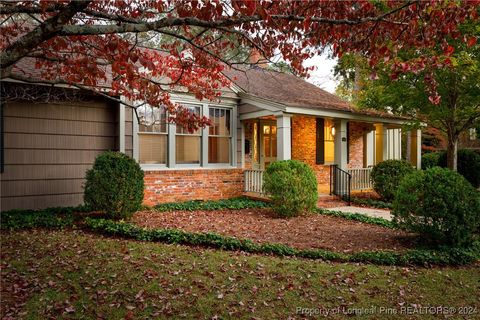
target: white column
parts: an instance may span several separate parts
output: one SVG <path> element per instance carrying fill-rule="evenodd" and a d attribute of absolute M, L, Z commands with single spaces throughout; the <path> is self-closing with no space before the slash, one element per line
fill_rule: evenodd
<path fill-rule="evenodd" d="M 410 140 L 409 156 L 407 160 L 414 166 L 416 166 L 417 169 L 421 169 L 421 130 L 417 129 L 414 129 L 408 132 L 408 136 Z"/>
<path fill-rule="evenodd" d="M 347 120 L 335 120 L 334 123 L 335 132 L 334 141 L 334 162 L 340 169 L 345 170 L 347 169 L 347 145 L 348 141 L 347 136 Z"/>
<path fill-rule="evenodd" d="M 291 159 L 291 115 L 282 114 L 276 117 L 277 123 L 277 160 L 287 160 Z"/>

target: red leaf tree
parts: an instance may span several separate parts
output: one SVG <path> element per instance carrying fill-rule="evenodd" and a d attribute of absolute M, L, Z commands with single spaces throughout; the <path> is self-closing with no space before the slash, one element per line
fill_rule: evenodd
<path fill-rule="evenodd" d="M 26 82 L 60 84 L 91 90 L 136 108 L 140 102 L 155 106 L 165 105 L 178 123 L 193 128 L 204 125 L 209 122 L 186 112 L 171 102 L 170 94 L 173 89 L 184 88 L 200 99 L 217 99 L 220 87 L 229 85 L 229 80 L 223 76 L 222 69 L 247 62 L 230 53 L 239 47 L 259 50 L 267 59 L 277 55 L 289 63 L 297 75 L 306 76 L 309 71 L 302 66 L 303 61 L 330 47 L 335 57 L 347 52 L 355 52 L 367 56 L 372 66 L 381 59 L 394 58 L 398 49 L 404 47 L 430 48 L 448 37 L 459 37 L 457 26 L 466 19 L 477 19 L 477 1 L 387 1 L 383 2 L 363 1 L 226 0 L 182 1 L 164 0 L 100 0 L 56 1 L 39 0 L 35 1 L 1 1 L 0 6 L 1 23 L 0 28 L 0 69 L 2 79 L 8 78 Z M 444 54 L 451 55 L 451 49 L 446 46 Z M 402 69 L 410 70 L 408 60 Z M 470 38 L 465 40 L 470 44 L 477 40 Z M 155 50 L 149 49 L 153 42 Z M 423 61 L 426 67 L 430 61 Z"/>

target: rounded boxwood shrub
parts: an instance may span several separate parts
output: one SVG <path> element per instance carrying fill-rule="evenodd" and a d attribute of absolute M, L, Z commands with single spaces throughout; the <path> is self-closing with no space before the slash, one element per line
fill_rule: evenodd
<path fill-rule="evenodd" d="M 420 171 L 407 175 L 402 181 L 398 189 L 393 206 L 394 222 L 405 229 L 422 234 L 430 240 L 443 244 L 464 246 L 472 243 L 474 234 L 480 230 L 480 193 L 471 186 L 461 175 L 447 168 L 434 167 L 424 171 Z"/>
<path fill-rule="evenodd" d="M 84 193 L 84 198 L 85 204 L 95 211 L 100 211 L 115 219 L 122 219 L 129 218 L 135 212 L 140 209 L 143 200 L 144 192 L 144 174 L 137 162 L 133 159 L 122 153 L 109 151 L 101 154 L 97 157 L 93 166 L 86 174 L 86 181 Z"/>
<path fill-rule="evenodd" d="M 480 186 L 480 154 L 471 150 L 465 149 L 460 149 L 457 154 L 457 169 L 458 173 L 465 177 L 476 189 Z M 439 159 L 439 166 L 443 167 L 447 167 L 447 156 L 445 151 L 440 154 Z"/>
<path fill-rule="evenodd" d="M 303 213 L 313 211 L 316 207 L 318 198 L 317 181 L 316 177 L 312 169 L 306 164 L 302 162 L 294 160 L 284 160 L 275 162 L 269 165 L 264 174 L 264 190 L 270 197 L 272 201 L 272 208 L 280 217 L 289 217 L 296 216 Z"/>
<path fill-rule="evenodd" d="M 405 161 L 401 160 L 388 160 L 381 162 L 374 166 L 371 173 L 371 177 L 373 185 L 374 190 L 386 201 L 391 201 L 393 200 L 399 184 L 402 179 L 408 174 L 413 172 L 415 170 L 412 165 Z"/>
<path fill-rule="evenodd" d="M 437 166 L 439 166 L 439 158 L 441 154 L 440 152 L 431 152 L 423 155 L 421 161 L 421 166 L 423 170 Z"/>

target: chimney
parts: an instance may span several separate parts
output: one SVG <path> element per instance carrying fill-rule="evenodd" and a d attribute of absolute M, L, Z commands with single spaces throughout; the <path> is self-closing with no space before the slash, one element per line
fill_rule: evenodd
<path fill-rule="evenodd" d="M 250 53 L 249 59 L 249 63 L 253 65 L 255 65 L 262 68 L 267 68 L 268 66 L 268 61 L 261 52 L 257 48 L 253 48 Z"/>

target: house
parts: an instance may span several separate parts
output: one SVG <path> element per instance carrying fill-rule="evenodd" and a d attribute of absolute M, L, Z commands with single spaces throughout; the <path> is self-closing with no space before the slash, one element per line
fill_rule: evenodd
<path fill-rule="evenodd" d="M 2 80 L 2 99 L 5 89 L 26 91 L 36 89 L 39 93 L 49 89 L 49 99 L 39 100 L 35 103 L 7 100 L 2 103 L 1 123 L 2 139 L 1 210 L 77 205 L 82 203 L 85 171 L 91 166 L 96 156 L 106 150 L 118 150 L 135 158 L 145 172 L 145 204 L 198 199 L 217 199 L 239 196 L 247 192 L 261 192 L 262 171 L 275 160 L 297 159 L 309 164 L 315 171 L 319 184 L 319 192 L 328 194 L 333 184 L 333 193 L 343 195 L 340 180 L 349 178 L 348 189 L 365 189 L 370 187 L 369 175 L 371 166 L 383 160 L 402 158 L 402 137 L 401 126 L 405 120 L 388 114 L 366 110 L 357 110 L 337 97 L 293 75 L 253 67 L 243 72 L 232 70 L 225 73 L 233 82 L 229 88 L 224 88 L 219 102 L 198 101 L 191 94 L 179 92 L 172 95 L 173 100 L 186 106 L 193 112 L 210 117 L 214 125 L 191 133 L 176 125 L 165 123 L 166 111 L 161 108 L 140 107 L 137 112 L 142 122 L 138 122 L 132 109 L 97 96 L 92 96 L 69 89 L 37 86 Z M 417 130 L 408 133 L 409 149 L 407 153 L 411 162 L 420 168 L 421 133 Z"/>

